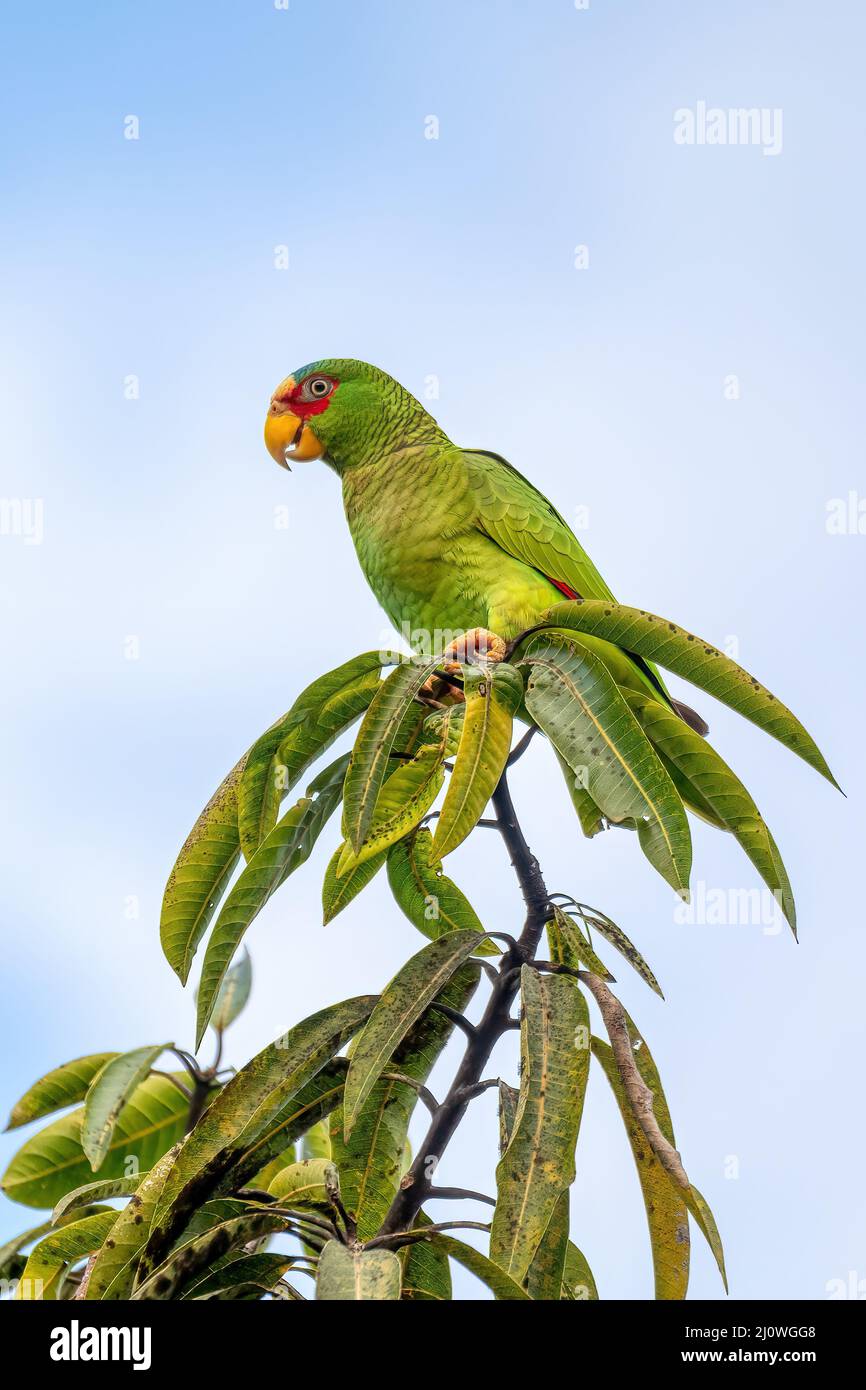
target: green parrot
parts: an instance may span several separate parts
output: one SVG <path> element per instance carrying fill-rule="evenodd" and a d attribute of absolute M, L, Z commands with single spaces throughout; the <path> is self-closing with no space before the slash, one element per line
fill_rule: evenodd
<path fill-rule="evenodd" d="M 547 608 L 563 599 L 614 597 L 571 529 L 549 501 L 505 459 L 492 452 L 455 446 L 421 403 L 384 371 L 355 359 L 322 359 L 288 376 L 273 393 L 265 423 L 265 445 L 278 464 L 321 459 L 340 476 L 349 529 L 366 579 L 394 626 L 425 652 L 433 655 L 458 635 L 482 628 L 508 642 L 538 622 Z M 581 641 L 600 656 L 618 684 L 664 702 L 701 735 L 709 731 L 699 715 L 669 695 L 654 666 L 604 640 L 582 632 Z"/>

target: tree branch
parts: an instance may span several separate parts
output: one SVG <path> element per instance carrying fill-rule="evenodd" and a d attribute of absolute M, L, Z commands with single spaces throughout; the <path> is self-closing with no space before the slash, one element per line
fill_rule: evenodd
<path fill-rule="evenodd" d="M 432 1176 L 479 1086 L 493 1048 L 513 1025 L 510 1010 L 519 988 L 520 967 L 534 957 L 550 910 L 548 893 L 538 861 L 533 855 L 519 825 L 507 781 L 504 771 L 492 798 L 499 828 L 517 878 L 527 911 L 520 939 L 512 940 L 502 957 L 482 1019 L 473 1028 L 461 1063 L 450 1088 L 436 1112 L 412 1164 L 404 1177 L 377 1236 L 368 1244 L 374 1246 L 409 1232 L 419 1210 L 433 1190 Z"/>

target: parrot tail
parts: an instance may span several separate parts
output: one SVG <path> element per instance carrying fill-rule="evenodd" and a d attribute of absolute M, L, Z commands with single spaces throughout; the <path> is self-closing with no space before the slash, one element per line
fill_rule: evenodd
<path fill-rule="evenodd" d="M 671 703 L 674 709 L 690 728 L 705 738 L 709 733 L 709 726 L 699 714 L 690 707 L 682 702 L 673 699 Z"/>

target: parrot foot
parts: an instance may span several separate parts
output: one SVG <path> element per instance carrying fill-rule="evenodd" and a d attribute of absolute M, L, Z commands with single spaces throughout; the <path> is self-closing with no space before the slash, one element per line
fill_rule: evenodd
<path fill-rule="evenodd" d="M 506 658 L 507 645 L 504 639 L 487 629 L 479 627 L 468 631 L 450 643 L 445 649 L 442 662 L 443 668 L 447 672 L 457 674 L 461 664 L 489 665 L 498 663 Z"/>

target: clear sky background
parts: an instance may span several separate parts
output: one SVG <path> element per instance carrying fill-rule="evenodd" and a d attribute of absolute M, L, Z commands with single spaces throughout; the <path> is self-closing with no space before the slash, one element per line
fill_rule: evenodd
<path fill-rule="evenodd" d="M 804 719 L 849 795 L 847 801 L 782 748 L 702 695 L 689 695 L 766 815 L 793 875 L 802 944 L 757 922 L 677 923 L 677 901 L 623 832 L 582 840 L 549 750 L 536 745 L 513 778 L 516 800 L 551 886 L 604 908 L 636 940 L 665 987 L 664 1004 L 623 968 L 619 990 L 658 1058 L 687 1168 L 716 1211 L 737 1297 L 825 1298 L 830 1281 L 866 1278 L 866 1203 L 863 1196 L 863 533 L 827 531 L 833 499 L 863 496 L 863 11 L 853 3 L 609 3 L 362 0 L 132 4 L 5 6 L 2 69 L 2 496 L 43 503 L 40 545 L 8 526 L 0 541 L 3 642 L 3 1037 L 0 1090 L 4 1109 L 43 1070 L 81 1053 L 193 1036 L 192 1005 L 159 953 L 161 888 L 199 808 L 240 753 L 316 674 L 382 641 L 386 623 L 356 566 L 334 477 L 321 465 L 278 471 L 260 443 L 268 394 L 288 371 L 318 356 L 358 356 L 383 366 L 419 395 L 437 377 L 436 416 L 457 442 L 502 451 L 572 519 L 589 514 L 582 540 L 619 597 L 668 616 L 731 650 Z M 320 876 L 337 837 L 332 825 L 312 861 L 275 898 L 247 935 L 256 974 L 253 1002 L 230 1036 L 237 1064 L 315 1007 L 381 986 L 421 941 L 394 907 L 382 877 L 328 930 L 320 928 Z M 648 1297 L 653 1289 L 641 1197 L 620 1123 L 602 1076 L 594 1074 L 580 1140 L 572 1227 L 605 1296 Z M 782 151 L 674 143 L 674 111 L 708 105 L 782 109 Z M 500 844 L 482 833 L 452 863 L 488 926 L 514 930 L 521 910 Z M 494 1102 L 478 1100 L 442 1168 L 442 1180 L 490 1190 L 495 1156 Z M 761 885 L 735 842 L 696 826 L 694 886 L 728 893 Z M 696 1235 L 691 1293 L 719 1297 L 718 1276 Z M 28 1211 L 2 1202 L 0 1237 L 31 1223 Z M 0 1160 L 18 1147 L 21 1132 L 0 1142 Z M 123 137 L 128 115 L 141 123 L 137 141 Z"/>

